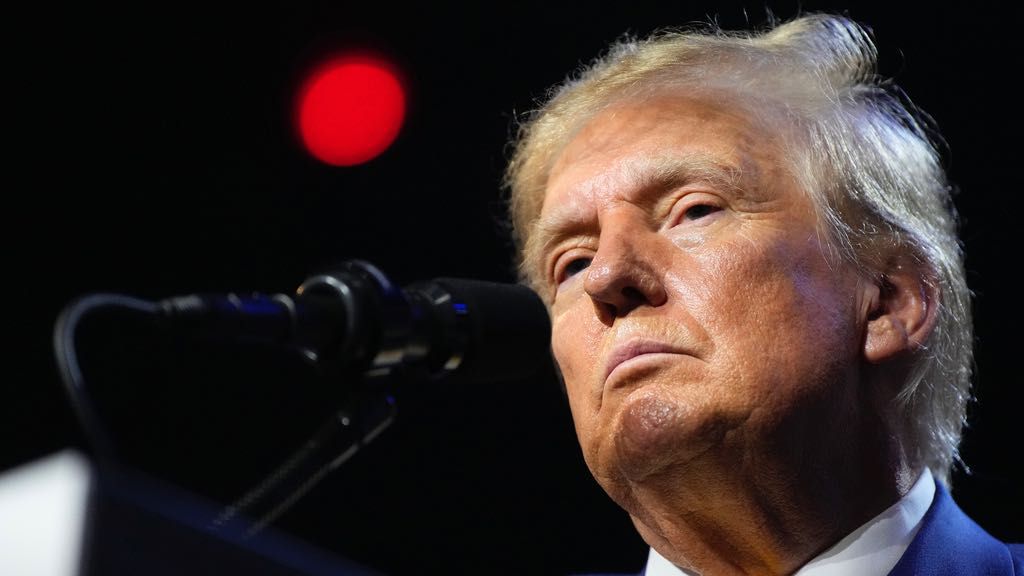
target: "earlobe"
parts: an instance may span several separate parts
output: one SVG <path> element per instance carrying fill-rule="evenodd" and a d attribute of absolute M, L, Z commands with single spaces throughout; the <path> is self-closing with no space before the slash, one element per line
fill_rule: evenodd
<path fill-rule="evenodd" d="M 873 300 L 868 317 L 864 347 L 865 358 L 871 363 L 878 363 L 918 349 L 927 341 L 934 327 L 937 314 L 938 292 L 921 265 L 901 263 L 897 265 L 879 281 L 876 287 L 877 296 Z"/>

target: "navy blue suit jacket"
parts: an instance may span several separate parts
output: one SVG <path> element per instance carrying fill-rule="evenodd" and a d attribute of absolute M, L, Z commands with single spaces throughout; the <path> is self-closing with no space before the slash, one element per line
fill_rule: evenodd
<path fill-rule="evenodd" d="M 1006 544 L 989 535 L 959 508 L 942 485 L 936 481 L 936 489 L 932 504 L 923 518 L 919 531 L 889 576 L 1024 576 L 1024 544 Z"/>
<path fill-rule="evenodd" d="M 932 505 L 924 516 L 920 529 L 900 560 L 890 573 L 890 576 L 950 576 L 997 575 L 1024 576 L 1024 544 L 1006 544 L 992 537 L 965 514 L 956 504 L 942 485 L 936 481 L 936 490 Z"/>

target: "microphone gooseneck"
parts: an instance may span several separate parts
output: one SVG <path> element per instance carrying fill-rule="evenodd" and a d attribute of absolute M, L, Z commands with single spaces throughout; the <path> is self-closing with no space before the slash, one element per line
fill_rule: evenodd
<path fill-rule="evenodd" d="M 115 310 L 152 321 L 164 334 L 231 342 L 252 341 L 297 351 L 319 367 L 320 378 L 338 394 L 331 394 L 330 417 L 288 458 L 211 521 L 212 530 L 230 530 L 237 520 L 244 520 L 244 535 L 254 536 L 391 424 L 397 410 L 390 386 L 365 386 L 363 381 L 416 383 L 457 373 L 472 385 L 525 379 L 550 366 L 550 323 L 545 306 L 534 292 L 524 286 L 455 278 L 438 278 L 399 289 L 380 270 L 366 262 L 353 259 L 306 279 L 293 294 L 193 294 L 149 302 L 115 294 L 86 295 L 64 309 L 55 326 L 54 341 L 59 370 L 87 435 L 104 461 L 114 461 L 114 447 L 91 397 L 75 351 L 75 332 L 82 319 L 98 312 Z"/>

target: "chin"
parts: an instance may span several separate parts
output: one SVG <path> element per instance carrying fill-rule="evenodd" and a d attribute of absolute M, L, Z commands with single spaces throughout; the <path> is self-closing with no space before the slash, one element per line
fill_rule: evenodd
<path fill-rule="evenodd" d="M 708 426 L 693 407 L 681 402 L 660 390 L 658 386 L 650 386 L 635 391 L 624 399 L 615 414 L 609 454 L 619 477 L 631 482 L 642 482 L 670 468 L 682 466 L 705 451 L 721 438 L 721 434 L 709 434 L 715 426 Z"/>

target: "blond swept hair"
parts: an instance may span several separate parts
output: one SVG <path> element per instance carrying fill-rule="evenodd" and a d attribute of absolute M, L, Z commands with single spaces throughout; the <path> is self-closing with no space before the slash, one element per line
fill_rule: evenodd
<path fill-rule="evenodd" d="M 550 172 L 561 151 L 590 119 L 611 105 L 685 90 L 685 95 L 723 98 L 759 120 L 774 123 L 790 163 L 789 170 L 815 204 L 833 257 L 841 258 L 880 281 L 895 258 L 909 258 L 926 272 L 926 279 L 939 293 L 936 325 L 899 393 L 895 408 L 905 449 L 914 465 L 926 465 L 947 486 L 965 421 L 973 357 L 970 304 L 950 187 L 937 148 L 938 137 L 928 118 L 914 107 L 895 85 L 876 75 L 877 52 L 868 32 L 855 22 L 841 16 L 814 14 L 793 19 L 760 33 L 729 33 L 715 27 L 657 33 L 643 40 L 624 40 L 553 91 L 548 99 L 521 124 L 506 175 L 513 231 L 519 252 L 521 280 L 541 289 L 536 263 L 539 249 L 531 230 L 540 214 Z"/>

